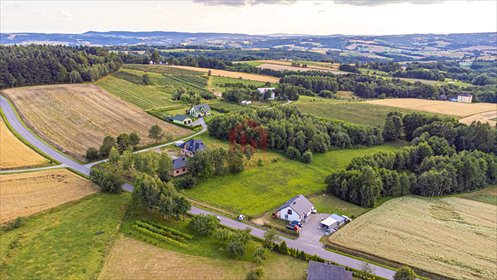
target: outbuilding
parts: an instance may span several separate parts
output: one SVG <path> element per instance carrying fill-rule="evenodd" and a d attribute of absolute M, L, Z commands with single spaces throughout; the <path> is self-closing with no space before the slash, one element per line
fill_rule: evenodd
<path fill-rule="evenodd" d="M 352 272 L 345 270 L 345 267 L 341 266 L 332 265 L 327 263 L 323 263 L 314 261 L 310 261 L 308 266 L 307 275 L 307 280 L 352 280 Z"/>
<path fill-rule="evenodd" d="M 322 221 L 321 222 L 321 226 L 327 229 L 330 228 L 336 229 L 343 225 L 347 222 L 347 218 L 343 216 L 336 214 L 332 214 L 327 218 Z"/>

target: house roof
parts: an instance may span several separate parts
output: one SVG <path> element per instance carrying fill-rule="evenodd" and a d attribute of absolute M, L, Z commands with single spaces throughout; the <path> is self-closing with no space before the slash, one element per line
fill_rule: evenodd
<path fill-rule="evenodd" d="M 460 94 L 457 96 L 468 97 L 472 97 L 472 95 L 471 94 L 463 93 L 464 94 Z"/>
<path fill-rule="evenodd" d="M 190 139 L 182 145 L 182 148 L 192 152 L 201 151 L 205 150 L 205 146 L 201 139 L 200 140 Z"/>
<path fill-rule="evenodd" d="M 338 279 L 343 280 L 352 280 L 352 271 L 345 271 L 345 267 L 322 263 L 314 261 L 310 261 L 308 267 L 307 276 L 307 280 L 334 280 Z"/>
<path fill-rule="evenodd" d="M 173 170 L 176 169 L 178 169 L 186 167 L 187 163 L 187 161 L 186 157 L 180 157 L 172 160 Z"/>
<path fill-rule="evenodd" d="M 211 110 L 209 106 L 206 104 L 198 104 L 200 105 L 196 105 L 191 108 L 194 109 L 196 112 L 201 111 L 202 107 L 205 111 L 209 111 Z"/>
<path fill-rule="evenodd" d="M 284 204 L 277 209 L 277 211 L 278 211 L 287 207 L 290 207 L 300 215 L 304 213 L 308 213 L 314 205 L 307 199 L 302 195 L 297 195 L 289 200 Z"/>
<path fill-rule="evenodd" d="M 257 88 L 258 91 L 260 91 L 258 92 L 262 94 L 266 92 L 267 91 L 271 91 L 275 89 L 276 88 Z"/>
<path fill-rule="evenodd" d="M 190 119 L 187 116 L 179 114 L 176 115 L 170 118 L 173 120 L 181 121 L 181 122 L 187 119 Z"/>

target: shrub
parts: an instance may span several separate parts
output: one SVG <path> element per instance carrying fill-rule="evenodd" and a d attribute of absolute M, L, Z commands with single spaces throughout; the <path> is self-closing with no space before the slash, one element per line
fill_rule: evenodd
<path fill-rule="evenodd" d="M 189 227 L 197 233 L 198 235 L 203 236 L 207 236 L 211 234 L 218 226 L 219 225 L 219 221 L 215 216 L 211 215 L 207 215 L 199 214 L 201 215 L 197 215 L 193 216 L 189 224 Z"/>
<path fill-rule="evenodd" d="M 304 163 L 311 163 L 313 159 L 313 155 L 311 151 L 309 150 L 308 150 L 302 154 L 301 161 Z"/>
<path fill-rule="evenodd" d="M 395 274 L 394 276 L 394 280 L 415 280 L 417 277 L 416 273 L 409 267 L 407 266 L 402 266 Z"/>
<path fill-rule="evenodd" d="M 196 179 L 190 175 L 187 175 L 180 178 L 178 178 L 174 181 L 174 185 L 178 188 L 185 189 L 190 189 L 194 187 L 196 183 Z"/>
<path fill-rule="evenodd" d="M 91 147 L 87 149 L 85 157 L 88 161 L 92 161 L 97 160 L 100 156 L 99 152 L 95 147 Z"/>
<path fill-rule="evenodd" d="M 257 265 L 260 265 L 266 260 L 267 256 L 267 249 L 263 247 L 257 247 L 252 256 L 254 261 Z"/>

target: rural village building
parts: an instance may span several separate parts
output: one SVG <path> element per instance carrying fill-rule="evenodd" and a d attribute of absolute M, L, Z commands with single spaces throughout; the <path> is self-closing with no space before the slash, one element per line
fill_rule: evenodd
<path fill-rule="evenodd" d="M 187 158 L 185 157 L 177 157 L 179 158 L 174 158 L 172 161 L 172 170 L 170 175 L 174 177 L 179 176 L 188 172 L 187 165 Z"/>
<path fill-rule="evenodd" d="M 345 271 L 345 267 L 328 264 L 314 261 L 310 261 L 308 266 L 307 275 L 307 280 L 352 280 L 352 271 Z"/>
<path fill-rule="evenodd" d="M 184 155 L 189 157 L 193 157 L 196 152 L 199 151 L 203 151 L 205 150 L 205 146 L 201 139 L 199 140 L 191 139 L 186 142 L 182 144 L 181 143 L 182 152 L 181 150 L 182 155 Z"/>
<path fill-rule="evenodd" d="M 192 107 L 189 111 L 190 116 L 196 117 L 200 118 L 201 117 L 210 115 L 210 111 L 211 111 L 210 107 L 206 104 L 200 104 Z"/>
<path fill-rule="evenodd" d="M 470 94 L 459 94 L 457 97 L 457 102 L 468 103 L 472 103 L 472 98 L 474 97 Z"/>
<path fill-rule="evenodd" d="M 270 92 L 270 96 L 266 99 L 269 100 L 273 100 L 275 99 L 275 95 L 274 90 L 276 88 L 257 88 L 258 92 L 262 95 L 263 98 L 266 94 L 266 92 Z"/>
<path fill-rule="evenodd" d="M 307 219 L 311 214 L 314 207 L 312 203 L 306 198 L 302 195 L 299 195 L 292 198 L 276 210 L 273 214 L 273 216 L 289 221 L 298 221 L 300 222 Z"/>
<path fill-rule="evenodd" d="M 174 116 L 169 118 L 173 123 L 179 123 L 177 124 L 187 125 L 192 123 L 192 119 L 184 115 L 178 114 Z"/>

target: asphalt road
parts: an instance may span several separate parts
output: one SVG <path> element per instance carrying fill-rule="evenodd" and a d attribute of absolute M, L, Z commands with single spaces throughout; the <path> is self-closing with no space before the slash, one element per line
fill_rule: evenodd
<path fill-rule="evenodd" d="M 4 97 L 0 95 L 0 105 L 5 115 L 7 120 L 15 131 L 27 141 L 47 155 L 60 162 L 62 167 L 67 167 L 86 175 L 90 175 L 90 169 L 95 163 L 85 165 L 79 163 L 57 151 L 38 138 L 21 124 L 14 110 L 14 109 Z M 317 255 L 323 258 L 339 264 L 361 270 L 364 264 L 364 262 L 352 258 L 328 251 L 321 247 L 311 245 L 298 239 L 294 240 L 280 236 L 279 239 L 286 242 L 288 246 L 305 252 L 312 255 Z M 220 216 L 221 224 L 234 229 L 241 229 L 250 228 L 252 235 L 259 238 L 263 238 L 265 231 L 259 228 L 251 226 L 241 222 L 222 216 Z M 387 279 L 393 279 L 394 271 L 375 265 L 371 265 L 374 274 Z M 210 214 L 215 215 L 214 213 L 194 207 L 192 207 L 189 213 L 196 214 Z M 207 125 L 203 122 L 203 130 L 182 140 L 185 140 L 200 134 L 207 130 Z M 134 187 L 126 183 L 123 187 L 124 191 L 132 192 Z M 159 146 L 161 147 L 174 144 L 175 143 L 171 142 Z M 157 146 L 145 150 L 137 151 L 140 152 L 157 148 Z"/>

